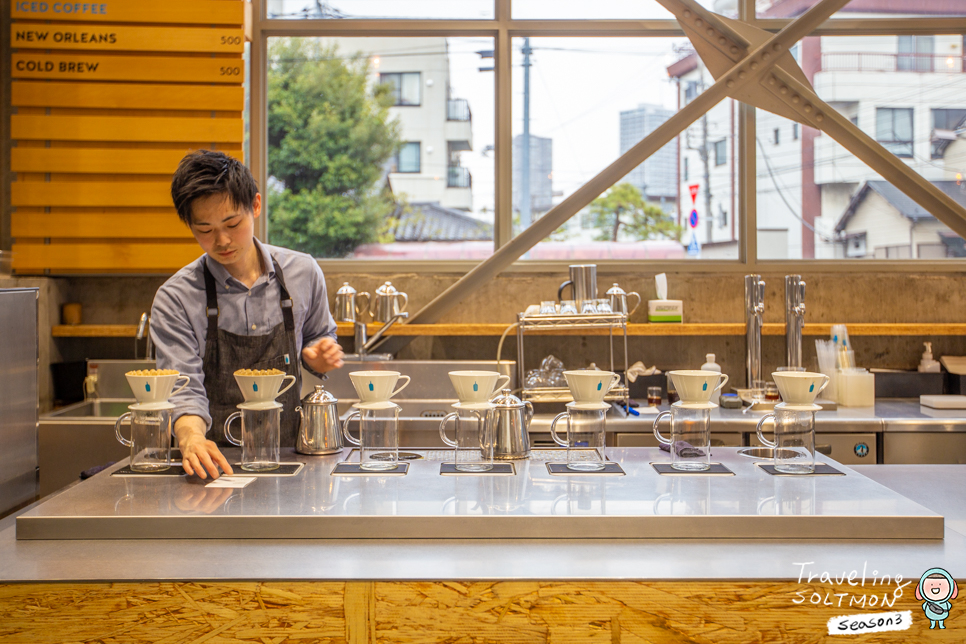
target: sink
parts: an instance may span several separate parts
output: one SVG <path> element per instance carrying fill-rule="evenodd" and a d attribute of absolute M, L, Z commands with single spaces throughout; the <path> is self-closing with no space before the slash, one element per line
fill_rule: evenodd
<path fill-rule="evenodd" d="M 137 401 L 134 399 L 93 399 L 72 404 L 43 415 L 42 420 L 76 419 L 81 418 L 106 418 L 115 419 L 128 411 L 128 407 Z"/>

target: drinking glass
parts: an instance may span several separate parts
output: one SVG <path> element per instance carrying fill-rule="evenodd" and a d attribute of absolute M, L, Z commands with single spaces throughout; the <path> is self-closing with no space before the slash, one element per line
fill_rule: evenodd
<path fill-rule="evenodd" d="M 398 462 L 398 418 L 401 408 L 393 403 L 386 402 L 367 405 L 360 405 L 348 415 L 343 423 L 343 434 L 348 442 L 359 447 L 361 469 L 368 471 L 383 471 L 396 469 Z M 360 429 L 360 437 L 358 441 L 349 434 L 349 423 L 353 417 L 359 417 Z"/>
<path fill-rule="evenodd" d="M 671 457 L 671 467 L 676 470 L 687 471 L 700 471 L 710 469 L 710 408 L 704 404 L 696 404 L 674 403 L 669 411 L 663 411 L 653 421 L 653 432 L 658 441 L 665 445 L 669 445 Z M 670 416 L 671 426 L 671 436 L 670 440 L 661 435 L 658 427 L 661 419 Z"/>
<path fill-rule="evenodd" d="M 492 470 L 495 442 L 493 435 L 492 409 L 461 409 L 442 418 L 439 428 L 440 437 L 446 445 L 454 448 L 454 461 L 456 470 L 464 472 L 482 472 Z M 450 440 L 446 434 L 445 427 L 450 420 L 456 420 L 456 440 Z"/>
<path fill-rule="evenodd" d="M 571 406 L 568 411 L 558 414 L 551 423 L 551 436 L 558 445 L 567 448 L 567 468 L 576 471 L 599 471 L 605 468 L 605 421 L 606 409 L 578 409 Z M 556 431 L 557 422 L 566 418 L 567 422 L 566 440 L 560 438 Z"/>
<path fill-rule="evenodd" d="M 764 393 L 764 400 L 770 402 L 776 402 L 782 400 L 776 383 L 771 381 L 765 382 Z"/>
<path fill-rule="evenodd" d="M 756 430 L 759 441 L 764 445 L 774 449 L 774 466 L 777 471 L 793 474 L 812 474 L 815 468 L 814 456 L 815 446 L 814 411 L 808 410 L 791 409 L 784 403 L 778 403 L 772 413 L 765 414 L 758 422 Z M 775 425 L 774 442 L 767 440 L 763 434 L 763 425 L 769 420 L 773 420 Z"/>
<path fill-rule="evenodd" d="M 580 313 L 583 315 L 589 315 L 597 313 L 598 311 L 596 307 L 596 300 L 584 300 L 581 304 L 581 308 Z"/>
<path fill-rule="evenodd" d="M 596 311 L 599 313 L 613 313 L 612 307 L 610 301 L 607 299 L 597 299 L 594 300 Z"/>
<path fill-rule="evenodd" d="M 662 400 L 662 392 L 661 387 L 657 386 L 647 387 L 647 401 L 648 405 L 656 407 L 660 405 Z"/>
<path fill-rule="evenodd" d="M 172 424 L 171 413 L 175 405 L 167 403 L 147 403 L 148 406 L 162 408 L 142 409 L 142 405 L 136 404 L 129 407 L 130 411 L 120 415 L 115 424 L 115 431 L 118 441 L 131 448 L 130 469 L 139 472 L 166 471 L 170 466 L 171 434 Z M 120 428 L 125 419 L 130 419 L 131 431 L 131 439 L 126 439 L 121 435 Z"/>
<path fill-rule="evenodd" d="M 273 402 L 263 402 L 259 403 L 243 403 L 238 406 L 239 410 L 230 415 L 226 420 L 224 427 L 225 438 L 231 443 L 242 448 L 241 469 L 254 472 L 269 471 L 279 468 L 280 459 L 280 416 L 282 404 Z M 230 424 L 237 418 L 241 418 L 242 436 L 241 442 L 230 433 Z"/>
<path fill-rule="evenodd" d="M 552 315 L 556 313 L 556 301 L 542 301 L 540 304 L 539 314 L 544 315 Z"/>
<path fill-rule="evenodd" d="M 765 396 L 766 382 L 763 380 L 753 380 L 749 391 L 753 403 L 760 402 L 764 402 Z"/>
<path fill-rule="evenodd" d="M 562 300 L 560 303 L 560 311 L 559 311 L 561 315 L 575 315 L 578 313 L 576 304 L 575 300 Z"/>

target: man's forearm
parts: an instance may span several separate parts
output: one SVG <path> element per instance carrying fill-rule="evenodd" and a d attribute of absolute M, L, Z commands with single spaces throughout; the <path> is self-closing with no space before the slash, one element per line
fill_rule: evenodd
<path fill-rule="evenodd" d="M 203 418 L 194 415 L 186 414 L 181 416 L 175 421 L 174 428 L 174 432 L 180 446 L 181 445 L 187 443 L 193 438 L 204 440 L 206 439 L 207 423 Z"/>

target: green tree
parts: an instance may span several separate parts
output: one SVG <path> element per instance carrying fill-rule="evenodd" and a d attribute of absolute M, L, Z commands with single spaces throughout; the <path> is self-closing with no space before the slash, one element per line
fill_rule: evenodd
<path fill-rule="evenodd" d="M 662 238 L 680 240 L 681 228 L 675 224 L 671 217 L 658 207 L 646 201 L 640 189 L 630 183 L 621 183 L 614 186 L 605 194 L 594 200 L 589 207 L 594 226 L 599 229 L 596 239 L 600 241 L 643 240 Z"/>
<path fill-rule="evenodd" d="M 400 147 L 399 125 L 388 114 L 393 101 L 390 86 L 370 83 L 368 59 L 361 55 L 340 57 L 335 46 L 325 47 L 315 38 L 285 38 L 272 40 L 269 50 L 268 105 L 270 241 L 320 257 L 343 257 L 362 244 L 379 241 L 396 206 L 388 189 L 378 187 L 386 163 Z"/>

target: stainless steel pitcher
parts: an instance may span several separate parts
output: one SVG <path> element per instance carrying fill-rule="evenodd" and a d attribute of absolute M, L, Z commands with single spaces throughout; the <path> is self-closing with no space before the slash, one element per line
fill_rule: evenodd
<path fill-rule="evenodd" d="M 530 447 L 528 433 L 528 428 L 534 413 L 532 404 L 528 401 L 522 401 L 510 393 L 511 389 L 503 389 L 498 397 L 491 401 L 495 405 L 493 410 L 495 427 L 492 435 L 495 441 L 495 447 L 493 451 L 493 458 L 499 460 L 506 460 L 527 459 L 530 454 Z"/>
<path fill-rule="evenodd" d="M 342 433 L 337 405 L 338 401 L 331 393 L 325 390 L 323 385 L 316 385 L 315 390 L 304 397 L 295 411 L 299 413 L 300 421 L 296 443 L 296 452 L 309 455 L 322 455 L 339 453 L 343 448 Z"/>
<path fill-rule="evenodd" d="M 368 310 L 370 303 L 370 294 L 367 292 L 358 293 L 347 281 L 338 290 L 336 294 L 333 315 L 336 322 L 354 322 Z M 365 295 L 365 305 L 361 305 L 360 301 Z"/>
<path fill-rule="evenodd" d="M 562 283 L 558 289 L 558 301 L 562 300 L 563 291 L 567 286 L 571 286 L 573 293 L 572 299 L 576 300 L 577 310 L 579 312 L 583 311 L 583 305 L 585 301 L 597 299 L 597 288 L 596 265 L 592 264 L 586 264 L 584 265 L 569 265 L 569 271 L 570 279 Z"/>
<path fill-rule="evenodd" d="M 405 311 L 408 304 L 408 297 L 406 293 L 398 291 L 389 281 L 376 289 L 375 295 L 372 299 L 370 311 L 374 321 L 382 323 L 388 322 L 396 315 Z"/>

